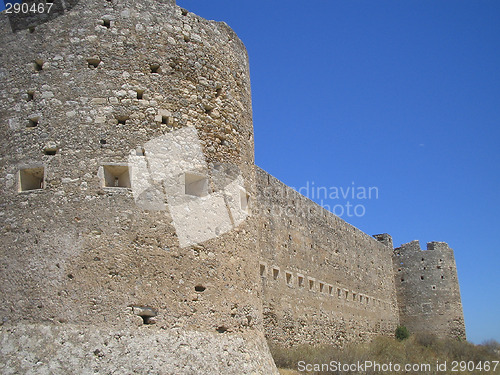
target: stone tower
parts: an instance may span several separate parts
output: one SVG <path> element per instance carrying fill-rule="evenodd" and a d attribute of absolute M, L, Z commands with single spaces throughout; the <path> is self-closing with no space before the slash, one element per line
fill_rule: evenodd
<path fill-rule="evenodd" d="M 405 326 L 413 333 L 431 333 L 443 337 L 453 337 L 465 339 L 465 328 L 458 279 L 453 251 L 445 242 L 431 242 L 427 244 L 427 250 L 422 252 L 418 241 L 413 241 L 395 249 L 393 259 L 396 289 L 400 316 L 400 324 Z"/>
<path fill-rule="evenodd" d="M 83 373 L 106 372 L 119 367 L 123 373 L 274 373 L 275 369 L 263 336 L 255 226 L 251 216 L 235 224 L 234 203 L 244 212 L 255 190 L 252 117 L 248 59 L 244 45 L 226 24 L 207 21 L 176 6 L 174 0 L 88 0 L 59 3 L 59 16 L 12 29 L 6 14 L 0 15 L 1 45 L 0 135 L 2 140 L 0 184 L 2 188 L 0 220 L 2 232 L 0 306 L 3 339 L 1 372 L 17 371 L 21 373 L 33 368 L 40 372 L 70 373 L 77 368 Z M 205 236 L 199 243 L 180 238 L 172 205 L 153 209 L 138 205 L 132 183 L 142 176 L 130 166 L 130 158 L 148 160 L 151 142 L 187 128 L 197 140 L 196 146 L 189 140 L 177 142 L 185 155 L 201 154 L 200 164 L 192 170 L 192 160 L 181 159 L 174 179 L 186 196 L 219 197 L 220 207 L 210 207 L 233 212 L 225 228 L 212 228 L 217 236 Z M 224 192 L 232 175 L 238 176 L 236 196 Z M 185 210 L 191 209 L 189 198 L 185 198 Z"/>

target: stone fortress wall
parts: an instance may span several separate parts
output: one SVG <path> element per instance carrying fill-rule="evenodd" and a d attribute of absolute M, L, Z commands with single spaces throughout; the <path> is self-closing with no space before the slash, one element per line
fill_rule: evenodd
<path fill-rule="evenodd" d="M 298 193 L 261 169 L 256 170 L 260 226 L 259 246 L 261 257 L 260 270 L 263 292 L 264 316 L 266 335 L 272 343 L 285 345 L 331 343 L 342 345 L 348 342 L 369 340 L 375 334 L 392 334 L 399 322 L 396 299 L 396 293 L 392 269 L 392 248 L 369 236 Z"/>
<path fill-rule="evenodd" d="M 169 212 L 144 210 L 136 205 L 130 187 L 129 155 L 148 156 L 143 146 L 152 139 L 185 127 L 196 129 L 207 165 L 206 182 L 214 191 L 213 176 L 220 165 L 236 166 L 245 181 L 241 188 L 254 195 L 253 135 L 248 57 L 244 46 L 227 24 L 207 21 L 176 6 L 174 0 L 153 1 L 109 0 L 86 0 L 49 22 L 12 33 L 6 14 L 0 16 L 2 51 L 0 69 L 0 136 L 2 140 L 0 185 L 2 189 L 0 221 L 2 233 L 0 304 L 3 341 L 0 373 L 26 372 L 35 367 L 39 372 L 70 373 L 76 368 L 105 372 L 118 367 L 125 373 L 271 373 L 276 372 L 263 335 L 258 261 L 255 255 L 257 233 L 252 216 L 234 230 L 195 246 L 181 248 Z"/>
<path fill-rule="evenodd" d="M 0 135 L 2 139 L 0 220 L 2 235 L 0 300 L 1 372 L 69 373 L 80 367 L 83 373 L 104 372 L 119 368 L 125 373 L 277 373 L 265 341 L 287 345 L 364 341 L 376 334 L 391 334 L 400 321 L 418 316 L 410 289 L 406 293 L 392 264 L 392 242 L 387 234 L 372 238 L 321 208 L 255 166 L 248 57 L 244 45 L 226 24 L 203 19 L 176 6 L 175 1 L 89 0 L 72 3 L 72 8 L 55 19 L 13 33 L 5 14 L 0 15 L 2 53 L 0 69 Z M 234 229 L 197 244 L 182 247 L 170 210 L 148 210 L 137 206 L 131 187 L 135 173 L 128 162 L 131 155 L 148 160 L 148 142 L 181 129 L 195 129 L 207 167 L 197 171 L 187 168 L 175 178 L 186 187 L 186 195 L 197 194 L 199 186 L 204 186 L 204 195 L 222 192 L 226 183 L 220 181 L 221 170 L 236 170 L 242 178 L 237 195 L 224 195 L 227 208 L 238 201 L 240 210 L 252 214 Z M 455 268 L 447 282 L 456 284 L 439 322 L 453 319 L 463 328 Z M 455 267 L 450 250 L 445 264 Z M 444 282 L 436 284 L 436 293 L 444 292 Z M 453 316 L 448 308 L 460 308 Z M 187 193 L 191 182 L 196 191 Z"/>

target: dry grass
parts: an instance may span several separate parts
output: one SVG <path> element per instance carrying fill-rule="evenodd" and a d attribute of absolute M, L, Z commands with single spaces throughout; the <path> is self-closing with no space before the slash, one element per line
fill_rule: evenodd
<path fill-rule="evenodd" d="M 344 364 L 354 364 L 367 361 L 380 364 L 401 364 L 402 370 L 398 373 L 413 374 L 446 375 L 467 374 L 500 374 L 500 363 L 493 372 L 494 361 L 500 361 L 500 344 L 494 341 L 490 341 L 482 345 L 474 345 L 468 342 L 445 339 L 438 339 L 431 335 L 415 335 L 406 340 L 400 341 L 386 337 L 379 337 L 367 344 L 350 345 L 343 349 L 339 349 L 332 346 L 300 346 L 292 348 L 282 348 L 271 345 L 271 351 L 277 366 L 281 368 L 280 374 L 292 375 L 301 374 L 394 374 L 399 372 L 366 368 L 362 371 L 338 371 L 330 367 L 330 371 L 297 372 L 299 360 L 309 364 L 328 364 L 334 361 Z M 489 362 L 491 367 L 490 371 L 480 371 L 476 368 L 472 371 L 462 371 L 460 364 L 461 360 L 466 365 L 472 366 L 472 362 L 476 366 L 480 363 L 484 366 L 485 362 Z M 425 364 L 430 365 L 430 370 L 424 369 L 405 371 L 404 365 Z M 436 365 L 439 361 L 441 365 L 446 361 L 446 371 L 442 366 L 438 372 Z M 453 361 L 458 362 L 453 372 Z M 282 369 L 290 369 L 290 373 Z"/>

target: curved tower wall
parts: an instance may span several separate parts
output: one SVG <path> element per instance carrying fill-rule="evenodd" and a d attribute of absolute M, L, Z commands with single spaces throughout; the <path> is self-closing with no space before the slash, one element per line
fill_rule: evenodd
<path fill-rule="evenodd" d="M 0 183 L 2 187 L 1 220 L 2 231 L 0 309 L 2 332 L 17 350 L 4 352 L 7 368 L 25 372 L 23 358 L 33 353 L 43 358 L 48 344 L 55 345 L 55 352 L 38 365 L 47 368 L 78 360 L 95 369 L 107 369 L 103 356 L 115 367 L 137 371 L 138 357 L 157 357 L 147 366 L 174 373 L 184 361 L 195 371 L 231 373 L 241 359 L 248 371 L 270 373 L 274 368 L 263 339 L 254 225 L 252 216 L 235 225 L 233 212 L 230 228 L 200 243 L 181 244 L 171 212 L 137 206 L 131 183 L 139 175 L 129 168 L 129 156 L 148 157 L 148 142 L 181 129 L 196 130 L 206 167 L 205 195 L 227 186 L 215 177 L 223 165 L 239 176 L 240 197 L 230 197 L 238 202 L 254 195 L 253 137 L 248 57 L 244 46 L 227 24 L 205 20 L 176 6 L 174 1 L 126 1 L 86 0 L 49 22 L 13 34 L 5 14 L 0 17 L 2 48 L 0 75 L 2 84 L 0 107 L 2 150 Z M 234 349 L 232 361 L 220 360 L 227 353 L 227 345 Z"/>
<path fill-rule="evenodd" d="M 453 337 L 465 339 L 465 327 L 456 266 L 453 251 L 445 242 L 428 242 L 426 252 L 420 249 L 419 241 L 413 241 L 395 249 L 393 258 L 395 279 L 400 318 L 400 324 L 405 326 L 413 333 L 429 333 L 444 337 Z"/>

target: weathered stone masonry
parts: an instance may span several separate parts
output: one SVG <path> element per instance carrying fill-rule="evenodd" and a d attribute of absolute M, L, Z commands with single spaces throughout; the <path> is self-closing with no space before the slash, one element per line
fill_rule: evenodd
<path fill-rule="evenodd" d="M 391 334 L 398 323 L 407 324 L 414 332 L 430 330 L 449 336 L 464 336 L 464 325 L 453 253 L 444 243 L 431 243 L 429 250 L 421 252 L 414 243 L 404 245 L 394 253 L 390 235 L 371 237 L 323 209 L 255 166 L 248 57 L 244 45 L 226 24 L 203 19 L 176 6 L 174 0 L 89 0 L 76 3 L 59 17 L 13 33 L 5 14 L 0 15 L 2 51 L 0 69 L 0 136 L 2 140 L 0 167 L 0 215 L 2 246 L 0 253 L 0 373 L 102 373 L 119 369 L 123 373 L 163 373 L 264 374 L 277 373 L 265 340 L 281 345 L 332 343 L 339 345 L 353 341 L 365 341 L 377 334 Z M 145 156 L 144 144 L 160 136 L 186 127 L 196 128 L 208 166 L 207 185 L 216 190 L 215 175 L 220 165 L 235 166 L 244 179 L 241 189 L 248 194 L 250 216 L 234 230 L 197 245 L 181 248 L 169 211 L 143 210 L 134 203 L 128 155 Z"/>

